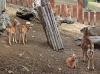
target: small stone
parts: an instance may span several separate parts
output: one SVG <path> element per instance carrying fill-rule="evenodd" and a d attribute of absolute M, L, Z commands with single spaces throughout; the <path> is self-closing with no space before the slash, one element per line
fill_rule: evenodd
<path fill-rule="evenodd" d="M 13 74 L 13 73 L 10 69 L 8 72 L 9 74 Z"/>
<path fill-rule="evenodd" d="M 4 46 L 8 48 L 10 46 L 5 45 Z"/>
<path fill-rule="evenodd" d="M 27 67 L 23 66 L 22 70 L 25 71 L 29 71 L 29 69 Z"/>
<path fill-rule="evenodd" d="M 19 56 L 21 57 L 25 54 L 23 53 L 19 54 Z"/>
<path fill-rule="evenodd" d="M 32 31 L 35 32 L 37 31 Z"/>
<path fill-rule="evenodd" d="M 33 39 L 35 36 L 32 36 Z"/>
<path fill-rule="evenodd" d="M 57 70 L 61 71 L 63 69 L 60 68 Z"/>
<path fill-rule="evenodd" d="M 38 54 L 41 56 L 42 56 L 42 54 Z"/>

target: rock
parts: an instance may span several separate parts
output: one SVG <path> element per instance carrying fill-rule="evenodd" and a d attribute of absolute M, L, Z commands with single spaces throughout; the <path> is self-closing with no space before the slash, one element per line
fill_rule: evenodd
<path fill-rule="evenodd" d="M 25 54 L 23 53 L 19 54 L 19 56 L 21 57 Z"/>
<path fill-rule="evenodd" d="M 72 24 L 76 21 L 75 20 L 74 18 L 63 18 L 65 19 L 59 21 L 62 23 Z"/>
<path fill-rule="evenodd" d="M 63 69 L 60 68 L 57 70 L 61 71 Z"/>
<path fill-rule="evenodd" d="M 8 48 L 10 46 L 5 45 L 4 46 Z"/>
<path fill-rule="evenodd" d="M 57 26 L 61 25 L 61 23 L 73 24 L 75 21 L 75 19 L 74 18 L 70 18 L 58 16 L 56 16 L 57 25 L 59 25 Z"/>
<path fill-rule="evenodd" d="M 9 16 L 7 13 L 8 12 L 3 12 L 0 16 L 0 36 L 6 36 L 6 34 L 4 34 L 4 29 L 5 31 L 6 26 L 11 25 L 13 24 L 11 22 Z"/>
<path fill-rule="evenodd" d="M 35 36 L 32 36 L 33 39 Z"/>
<path fill-rule="evenodd" d="M 9 74 L 13 74 L 13 71 L 9 70 L 8 72 Z"/>
<path fill-rule="evenodd" d="M 89 26 L 87 27 L 89 31 L 89 36 L 100 36 L 100 28 L 99 28 L 95 26 Z M 84 29 L 83 27 L 80 31 L 83 29 Z"/>
<path fill-rule="evenodd" d="M 16 13 L 16 16 L 23 19 L 28 20 L 39 22 L 39 18 L 36 10 L 27 8 L 19 8 Z"/>
<path fill-rule="evenodd" d="M 29 71 L 29 69 L 27 67 L 23 66 L 22 70 L 25 71 Z"/>

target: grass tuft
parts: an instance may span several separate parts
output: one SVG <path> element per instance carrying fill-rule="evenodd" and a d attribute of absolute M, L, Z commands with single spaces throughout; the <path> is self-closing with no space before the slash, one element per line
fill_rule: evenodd
<path fill-rule="evenodd" d="M 96 2 L 96 0 L 87 0 L 90 2 Z"/>
<path fill-rule="evenodd" d="M 97 7 L 93 5 L 89 4 L 88 3 L 88 8 L 94 11 L 100 11 L 100 8 Z"/>

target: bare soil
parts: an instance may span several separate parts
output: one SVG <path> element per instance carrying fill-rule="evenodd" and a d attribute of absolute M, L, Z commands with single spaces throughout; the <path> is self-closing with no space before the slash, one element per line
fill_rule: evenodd
<path fill-rule="evenodd" d="M 89 2 L 90 4 L 96 6 L 96 7 L 100 8 L 100 3 L 96 2 Z"/>
<path fill-rule="evenodd" d="M 21 43 L 12 43 L 11 47 L 8 43 L 7 37 L 0 37 L 0 45 L 1 43 L 0 52 L 0 74 L 100 74 L 100 55 L 99 57 L 100 52 L 99 47 L 97 50 L 95 47 L 94 63 L 95 61 L 95 71 L 89 70 L 91 71 L 86 71 L 87 63 L 87 61 L 83 62 L 82 61 L 82 51 L 81 47 L 80 47 L 75 44 L 74 37 L 84 36 L 80 33 L 80 29 L 87 25 L 81 24 L 76 22 L 75 24 L 65 24 L 65 23 L 58 27 L 60 32 L 61 36 L 65 49 L 63 51 L 59 51 L 57 52 L 50 48 L 48 44 L 47 45 L 47 40 L 42 27 L 41 24 L 38 24 L 34 22 L 31 22 L 35 24 L 34 25 L 32 29 L 28 31 L 27 35 L 28 37 L 28 42 L 24 45 Z M 26 20 L 21 19 L 15 16 L 16 11 L 20 6 L 13 5 L 11 4 L 7 4 L 7 11 L 10 17 L 12 22 L 15 18 L 19 20 L 21 24 L 26 22 Z M 77 56 L 77 68 L 73 69 L 70 68 L 66 66 L 65 62 L 66 58 L 70 57 L 74 52 Z M 19 36 L 17 32 L 17 41 Z M 6 34 L 6 31 L 5 32 Z"/>

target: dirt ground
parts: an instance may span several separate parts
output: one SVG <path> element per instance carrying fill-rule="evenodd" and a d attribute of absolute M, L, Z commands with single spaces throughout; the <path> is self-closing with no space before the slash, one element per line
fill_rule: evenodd
<path fill-rule="evenodd" d="M 100 8 L 100 3 L 96 2 L 89 2 L 90 4 Z"/>
<path fill-rule="evenodd" d="M 50 48 L 48 44 L 47 45 L 47 40 L 42 27 L 41 24 L 38 24 L 34 22 L 31 22 L 35 24 L 34 25 L 32 29 L 28 31 L 27 35 L 28 37 L 28 42 L 24 45 L 21 43 L 12 43 L 12 44 L 10 47 L 8 43 L 7 37 L 0 37 L 0 45 L 1 43 L 0 52 L 0 74 L 100 74 L 100 56 L 97 56 L 100 54 L 100 50 L 95 48 L 94 63 L 95 61 L 95 71 L 86 71 L 87 64 L 87 60 L 86 62 L 82 62 L 82 51 L 81 47 L 80 47 L 75 44 L 74 37 L 84 36 L 80 33 L 80 29 L 87 25 L 81 24 L 76 22 L 75 24 L 62 24 L 62 25 L 58 27 L 60 32 L 61 36 L 64 46 L 65 49 L 62 51 L 57 52 Z M 10 17 L 12 22 L 15 18 L 19 20 L 21 24 L 26 22 L 26 20 L 21 19 L 15 16 L 16 9 L 17 10 L 20 6 L 13 5 L 11 4 L 7 4 L 7 11 Z M 70 57 L 74 52 L 77 56 L 77 68 L 73 69 L 70 68 L 66 66 L 65 62 L 66 58 Z M 17 34 L 17 41 L 18 39 L 18 32 Z M 6 34 L 6 31 L 5 32 Z"/>

